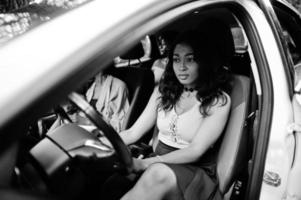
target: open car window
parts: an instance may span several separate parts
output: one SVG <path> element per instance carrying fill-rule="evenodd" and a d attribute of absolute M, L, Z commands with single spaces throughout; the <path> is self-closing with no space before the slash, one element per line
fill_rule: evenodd
<path fill-rule="evenodd" d="M 284 44 L 283 43 L 284 49 L 288 56 L 288 64 L 290 68 L 290 73 L 293 84 L 293 88 L 289 88 L 293 91 L 296 86 L 301 79 L 301 75 L 300 74 L 301 70 L 300 66 L 301 60 L 301 20 L 300 15 L 297 10 L 287 3 L 279 1 L 280 2 L 276 1 L 272 4 L 274 9 L 281 26 Z"/>

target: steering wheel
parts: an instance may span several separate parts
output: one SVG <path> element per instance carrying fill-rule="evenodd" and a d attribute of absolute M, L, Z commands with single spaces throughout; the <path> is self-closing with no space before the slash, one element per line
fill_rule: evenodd
<path fill-rule="evenodd" d="M 111 143 L 120 159 L 121 163 L 125 168 L 128 173 L 132 172 L 133 167 L 133 163 L 131 154 L 128 148 L 124 143 L 117 132 L 108 124 L 104 121 L 100 113 L 93 108 L 82 96 L 75 92 L 72 92 L 68 97 L 86 116 L 97 128 L 101 130 Z"/>

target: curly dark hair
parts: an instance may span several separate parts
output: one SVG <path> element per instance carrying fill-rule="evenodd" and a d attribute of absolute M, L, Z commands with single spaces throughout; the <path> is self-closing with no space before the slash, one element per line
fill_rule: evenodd
<path fill-rule="evenodd" d="M 221 60 L 217 51 L 210 43 L 209 37 L 203 33 L 196 31 L 188 31 L 179 35 L 172 46 L 169 55 L 169 60 L 162 78 L 159 84 L 159 92 L 161 93 L 159 107 L 165 110 L 169 110 L 173 108 L 179 99 L 183 91 L 184 87 L 178 80 L 173 69 L 173 53 L 177 44 L 185 44 L 190 46 L 194 52 L 194 58 L 200 67 L 199 68 L 199 75 L 196 86 L 197 93 L 196 97 L 201 102 L 200 111 L 203 116 L 208 116 L 210 107 L 217 103 L 218 98 L 222 98 L 222 105 L 227 104 L 227 99 L 223 92 L 229 93 L 231 89 L 231 76 L 228 69 Z"/>

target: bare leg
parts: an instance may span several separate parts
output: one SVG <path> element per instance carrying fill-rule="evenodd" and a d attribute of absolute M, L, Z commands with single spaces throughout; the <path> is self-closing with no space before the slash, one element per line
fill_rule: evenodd
<path fill-rule="evenodd" d="M 148 200 L 158 200 L 163 199 L 181 200 L 182 196 L 178 187 L 177 184 L 176 176 L 172 170 L 167 166 L 161 163 L 155 163 L 148 168 L 143 174 L 134 187 L 127 193 L 122 197 L 122 200 L 136 200 L 134 199 L 141 200 L 141 199 Z"/>

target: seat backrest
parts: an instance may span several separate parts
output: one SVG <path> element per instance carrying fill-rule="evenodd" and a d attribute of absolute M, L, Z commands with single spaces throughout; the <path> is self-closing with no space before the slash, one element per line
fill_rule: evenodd
<path fill-rule="evenodd" d="M 108 73 L 117 78 L 121 80 L 126 84 L 129 91 L 129 99 L 130 105 L 123 124 L 122 126 L 122 130 L 126 129 L 133 125 L 144 109 L 153 91 L 154 87 L 154 77 L 153 73 L 149 67 L 146 66 L 150 64 L 150 61 L 143 62 L 139 59 L 144 56 L 144 50 L 141 42 L 139 42 L 128 51 L 124 54 L 120 56 L 121 59 L 126 60 L 139 60 L 139 64 L 134 66 L 133 67 L 129 61 L 129 66 L 125 67 L 114 67 L 109 70 L 108 69 Z"/>
<path fill-rule="evenodd" d="M 115 77 L 116 77 L 125 82 L 128 88 L 129 92 L 129 99 L 130 105 L 123 125 L 122 130 L 129 128 L 136 120 L 140 115 L 144 109 L 153 91 L 154 85 L 154 76 L 152 72 L 149 68 L 145 68 L 142 66 L 138 67 L 126 67 L 116 68 L 109 73 Z"/>
<path fill-rule="evenodd" d="M 248 138 L 245 125 L 248 114 L 248 108 L 250 92 L 250 81 L 248 77 L 240 75 L 234 75 L 233 82 L 233 87 L 230 95 L 231 97 L 231 109 L 227 124 L 224 130 L 223 137 L 221 141 L 220 148 L 218 153 L 217 162 L 217 175 L 219 182 L 219 188 L 221 193 L 224 194 L 227 192 L 235 179 L 246 165 L 248 157 L 247 154 L 247 144 Z"/>

